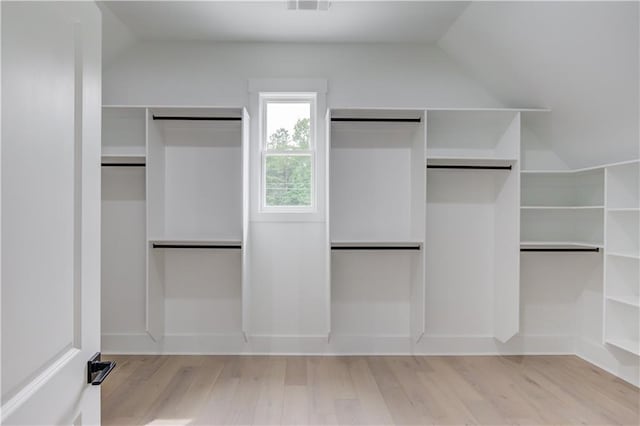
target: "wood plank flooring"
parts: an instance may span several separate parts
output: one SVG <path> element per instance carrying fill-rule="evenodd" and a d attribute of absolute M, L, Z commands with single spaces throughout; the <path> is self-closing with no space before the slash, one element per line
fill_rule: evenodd
<path fill-rule="evenodd" d="M 104 356 L 118 362 L 118 366 L 102 386 L 102 420 L 104 425 L 375 425 L 484 424 L 488 425 L 521 424 L 535 425 L 550 424 L 639 425 L 639 389 L 574 356 L 448 357 L 360 357 L 172 356 Z"/>

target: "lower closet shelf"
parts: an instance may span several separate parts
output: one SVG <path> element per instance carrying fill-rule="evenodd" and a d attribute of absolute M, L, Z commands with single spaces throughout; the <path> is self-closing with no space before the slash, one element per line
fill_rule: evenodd
<path fill-rule="evenodd" d="M 152 248 L 165 248 L 188 249 L 242 249 L 242 244 L 241 240 L 228 239 L 220 240 L 200 240 L 202 239 L 187 240 L 183 239 L 179 240 L 157 239 L 148 241 Z"/>
<path fill-rule="evenodd" d="M 387 250 L 422 250 L 422 242 L 416 241 L 404 242 L 396 241 L 392 242 L 370 241 L 333 241 L 331 244 L 331 249 L 334 250 L 378 250 L 382 251 Z"/>

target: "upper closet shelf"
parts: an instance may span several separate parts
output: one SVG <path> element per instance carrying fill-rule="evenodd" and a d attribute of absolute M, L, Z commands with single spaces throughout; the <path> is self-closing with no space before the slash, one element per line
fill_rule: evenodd
<path fill-rule="evenodd" d="M 510 170 L 517 161 L 516 159 L 504 159 L 480 157 L 455 157 L 433 156 L 429 156 L 426 161 L 427 167 L 436 169 L 440 168 L 467 169 L 487 169 Z"/>
<path fill-rule="evenodd" d="M 529 205 L 531 206 L 521 206 L 521 210 L 601 210 L 605 207 L 601 205 L 591 206 L 586 205 L 584 206 L 535 206 Z"/>
<path fill-rule="evenodd" d="M 136 152 L 136 150 L 124 150 L 121 152 L 117 152 L 114 150 L 103 150 L 103 153 L 101 157 L 101 166 L 111 166 L 128 167 L 126 166 L 140 167 L 146 165 L 146 156 L 144 152 Z"/>
<path fill-rule="evenodd" d="M 629 208 L 608 208 L 607 210 L 610 212 L 640 212 L 640 208 L 638 207 L 631 207 Z"/>
<path fill-rule="evenodd" d="M 521 170 L 521 173 L 526 174 L 570 174 L 588 172 L 605 169 L 606 168 L 621 166 L 640 163 L 640 159 L 635 159 L 637 160 L 632 160 L 589 167 L 576 169 L 546 170 Z"/>
<path fill-rule="evenodd" d="M 638 253 L 627 251 L 628 252 L 609 251 L 606 253 L 610 256 L 621 257 L 632 259 L 636 259 L 640 260 L 640 254 Z"/>
<path fill-rule="evenodd" d="M 448 108 L 426 107 L 427 111 L 440 111 L 463 112 L 549 112 L 553 111 L 549 108 L 510 108 L 506 107 L 484 108 L 481 107 L 477 108 Z"/>

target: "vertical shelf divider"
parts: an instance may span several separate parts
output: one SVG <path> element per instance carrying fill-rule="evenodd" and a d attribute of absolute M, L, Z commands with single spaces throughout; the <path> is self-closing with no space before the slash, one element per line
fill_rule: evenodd
<path fill-rule="evenodd" d="M 249 342 L 249 336 L 251 328 L 251 318 L 250 314 L 251 300 L 251 286 L 249 262 L 250 250 L 250 229 L 249 225 L 250 187 L 250 159 L 249 155 L 250 149 L 250 117 L 246 108 L 242 108 L 242 182 L 243 180 L 242 189 L 242 231 L 243 233 L 242 242 L 242 332 L 245 343 Z"/>

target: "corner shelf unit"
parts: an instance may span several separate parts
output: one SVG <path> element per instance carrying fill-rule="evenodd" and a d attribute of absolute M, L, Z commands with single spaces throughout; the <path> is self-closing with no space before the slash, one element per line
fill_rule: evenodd
<path fill-rule="evenodd" d="M 552 170 L 523 170 L 521 194 L 521 252 L 573 252 L 594 253 L 603 252 L 603 339 L 604 343 L 640 356 L 640 159 L 624 162 L 572 170 L 568 169 Z"/>
<path fill-rule="evenodd" d="M 604 314 L 603 341 L 608 344 L 640 356 L 640 161 L 632 161 L 609 166 L 605 170 L 606 192 L 605 242 L 604 277 Z"/>
<path fill-rule="evenodd" d="M 558 252 L 584 251 L 589 252 L 588 248 L 599 248 L 604 246 L 604 193 L 604 168 L 583 171 L 523 171 L 521 181 L 521 238 L 524 251 L 553 251 L 555 245 Z M 547 246 L 547 250 L 527 250 L 524 246 L 532 243 Z"/>
<path fill-rule="evenodd" d="M 142 265 L 143 270 L 135 273 L 145 275 L 145 330 L 153 340 L 160 341 L 167 332 L 180 334 L 197 331 L 203 333 L 245 336 L 248 318 L 245 307 L 246 292 L 247 220 L 246 206 L 248 139 L 248 114 L 241 108 L 103 107 L 103 177 L 106 173 L 122 176 L 126 173 L 135 173 L 144 192 L 137 201 L 144 208 L 144 218 L 138 217 L 138 228 L 147 229 L 140 248 L 136 245 L 136 260 L 124 259 L 128 251 L 107 247 L 103 251 L 103 259 Z M 116 286 L 115 280 L 121 278 L 109 276 L 111 268 L 103 268 L 104 289 Z M 103 212 L 109 201 L 103 196 Z M 108 242 L 111 238 L 103 232 L 103 238 Z M 127 218 L 122 210 L 120 219 Z"/>

